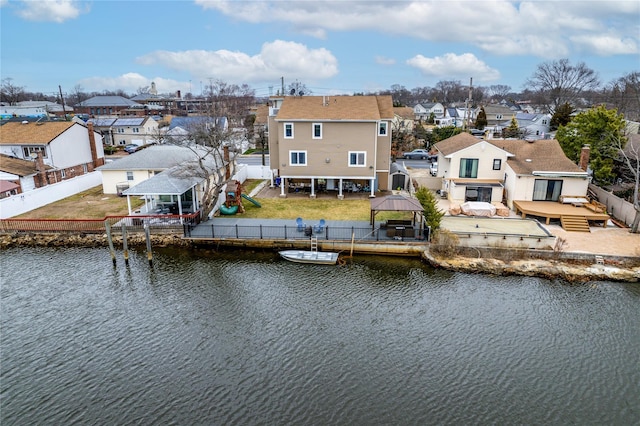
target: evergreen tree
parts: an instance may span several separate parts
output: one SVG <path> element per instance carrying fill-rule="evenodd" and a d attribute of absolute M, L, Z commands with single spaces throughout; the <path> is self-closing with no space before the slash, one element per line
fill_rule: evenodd
<path fill-rule="evenodd" d="M 601 105 L 580 113 L 574 117 L 572 121 L 565 126 L 561 126 L 556 133 L 556 138 L 559 142 L 566 156 L 577 164 L 583 146 L 590 145 L 590 160 L 589 164 L 596 182 L 603 184 L 611 183 L 615 176 L 613 172 L 614 160 L 627 141 L 624 136 L 625 124 L 624 117 L 615 110 L 607 110 L 605 106 Z"/>
<path fill-rule="evenodd" d="M 436 197 L 432 191 L 425 187 L 421 186 L 415 193 L 416 197 L 421 204 L 422 205 L 426 223 L 431 229 L 433 231 L 440 227 L 441 220 L 444 215 L 444 212 L 438 209 L 438 205 Z"/>
<path fill-rule="evenodd" d="M 432 129 L 432 133 L 434 142 L 438 142 L 456 135 L 462 133 L 462 129 L 451 125 L 453 126 L 437 127 Z"/>
<path fill-rule="evenodd" d="M 514 115 L 511 120 L 510 124 L 507 128 L 503 129 L 503 137 L 508 138 L 515 138 L 519 137 L 520 132 L 519 127 L 517 120 Z"/>
<path fill-rule="evenodd" d="M 550 130 L 555 131 L 561 126 L 566 126 L 571 120 L 571 116 L 575 111 L 573 107 L 568 103 L 564 103 L 557 108 L 552 117 L 550 123 Z"/>

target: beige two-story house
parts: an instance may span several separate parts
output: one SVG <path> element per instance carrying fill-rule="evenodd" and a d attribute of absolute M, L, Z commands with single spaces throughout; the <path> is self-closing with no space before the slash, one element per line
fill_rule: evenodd
<path fill-rule="evenodd" d="M 390 162 L 392 123 L 394 114 L 391 96 L 291 96 L 270 99 L 269 134 L 270 163 L 281 189 L 280 197 L 285 197 L 292 191 L 309 193 L 310 197 L 315 197 L 318 191 L 335 192 L 339 199 L 352 192 L 367 192 L 373 198 L 377 190 L 389 190 L 390 181 Z"/>

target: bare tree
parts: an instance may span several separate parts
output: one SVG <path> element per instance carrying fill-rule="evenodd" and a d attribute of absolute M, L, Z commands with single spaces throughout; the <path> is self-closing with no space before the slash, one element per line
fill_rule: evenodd
<path fill-rule="evenodd" d="M 488 90 L 488 96 L 503 99 L 507 97 L 507 96 L 511 91 L 511 87 L 507 85 L 492 85 L 487 88 Z"/>
<path fill-rule="evenodd" d="M 585 91 L 594 90 L 600 85 L 596 72 L 589 68 L 582 62 L 574 66 L 570 64 L 568 59 L 562 59 L 557 61 L 546 62 L 539 65 L 534 73 L 525 83 L 529 88 L 542 94 L 546 105 L 549 110 L 553 112 L 560 105 L 567 103 L 575 105 Z"/>
<path fill-rule="evenodd" d="M 468 88 L 463 86 L 459 80 L 450 80 L 446 81 L 440 81 L 436 84 L 435 88 L 437 99 L 444 104 L 447 105 L 454 102 L 458 102 L 465 101 L 468 97 Z"/>
<path fill-rule="evenodd" d="M 73 88 L 68 98 L 68 103 L 71 105 L 76 105 L 80 103 L 89 98 L 89 95 L 85 92 L 83 87 L 79 84 L 78 84 L 73 87 Z"/>
<path fill-rule="evenodd" d="M 635 216 L 631 226 L 631 233 L 640 233 L 640 143 L 634 143 L 631 137 L 626 144 L 624 138 L 616 138 L 616 144 L 619 152 L 625 166 L 625 171 L 630 175 L 634 182 L 632 200 L 635 211 Z"/>
<path fill-rule="evenodd" d="M 636 71 L 625 75 L 622 77 L 609 83 L 605 94 L 607 102 L 617 109 L 620 113 L 624 114 L 626 119 L 632 121 L 640 121 L 640 72 Z"/>
<path fill-rule="evenodd" d="M 7 102 L 11 105 L 14 105 L 18 102 L 24 100 L 25 91 L 23 86 L 18 86 L 14 84 L 12 78 L 8 77 L 3 79 L 0 90 L 0 100 L 3 102 Z"/>
<path fill-rule="evenodd" d="M 187 179 L 194 179 L 202 183 L 202 195 L 200 200 L 201 216 L 204 220 L 212 213 L 227 184 L 231 181 L 235 173 L 235 158 L 237 151 L 232 142 L 232 132 L 218 125 L 215 118 L 202 117 L 202 119 L 194 122 L 188 126 L 187 133 L 182 135 L 165 136 L 165 142 L 188 148 L 193 154 L 193 160 L 183 163 L 171 173 L 175 176 Z"/>
<path fill-rule="evenodd" d="M 227 117 L 232 125 L 237 126 L 242 126 L 242 122 L 248 111 L 250 106 L 254 104 L 255 100 L 255 91 L 245 84 L 239 86 L 235 84 L 231 84 L 218 80 L 211 79 L 209 85 L 206 89 L 206 96 L 208 103 L 209 116 L 214 117 Z"/>

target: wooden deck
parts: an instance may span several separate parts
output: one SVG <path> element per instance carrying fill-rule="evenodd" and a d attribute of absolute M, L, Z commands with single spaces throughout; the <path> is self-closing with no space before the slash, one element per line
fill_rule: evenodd
<path fill-rule="evenodd" d="M 605 228 L 610 217 L 605 213 L 597 213 L 583 206 L 575 206 L 571 204 L 563 204 L 558 202 L 544 201 L 517 201 L 513 200 L 514 210 L 524 218 L 528 215 L 542 217 L 546 218 L 546 224 L 549 224 L 551 219 L 559 219 L 563 216 L 580 216 L 584 217 L 589 221 L 602 222 Z"/>

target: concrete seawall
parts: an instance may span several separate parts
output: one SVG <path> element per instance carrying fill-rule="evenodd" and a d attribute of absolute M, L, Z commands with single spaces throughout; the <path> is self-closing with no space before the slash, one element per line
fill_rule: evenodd
<path fill-rule="evenodd" d="M 573 256 L 569 253 L 564 254 L 566 258 L 562 258 L 563 253 L 557 254 L 558 259 L 546 259 L 534 258 L 535 253 L 524 252 L 519 259 L 509 260 L 481 257 L 480 250 L 477 257 L 456 254 L 451 257 L 443 258 L 431 253 L 427 243 L 387 243 L 373 242 L 321 241 L 317 242 L 321 251 L 339 251 L 343 256 L 351 253 L 394 256 L 418 257 L 436 268 L 469 273 L 483 273 L 497 275 L 510 275 L 535 276 L 550 279 L 561 279 L 571 282 L 600 281 L 640 282 L 640 268 L 638 259 L 609 258 L 605 264 L 593 264 L 590 260 L 592 256 Z M 187 239 L 178 234 L 151 235 L 151 247 L 209 248 L 252 249 L 275 251 L 289 249 L 309 249 L 309 240 L 201 239 Z M 0 249 L 15 247 L 108 247 L 107 234 L 28 233 L 0 234 Z M 146 241 L 144 234 L 128 234 L 127 242 L 130 247 L 145 247 Z M 112 238 L 116 247 L 122 247 L 122 237 L 117 235 Z"/>

